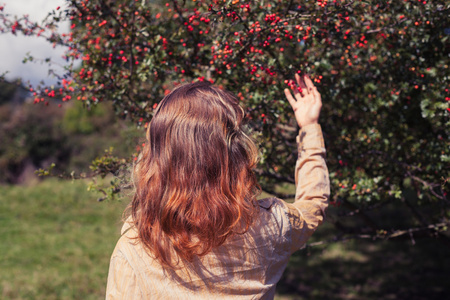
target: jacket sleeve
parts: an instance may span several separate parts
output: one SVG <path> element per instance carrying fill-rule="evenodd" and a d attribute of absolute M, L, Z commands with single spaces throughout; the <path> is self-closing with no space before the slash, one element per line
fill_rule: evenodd
<path fill-rule="evenodd" d="M 119 252 L 115 252 L 111 258 L 106 291 L 106 300 L 131 299 L 143 299 L 141 291 L 137 282 L 136 275 L 132 268 L 124 256 Z"/>
<path fill-rule="evenodd" d="M 302 127 L 297 138 L 298 146 L 298 158 L 296 163 L 295 174 L 296 194 L 294 203 L 290 204 L 286 204 L 288 208 L 288 214 L 292 229 L 292 242 L 291 253 L 304 246 L 307 240 L 322 222 L 325 216 L 325 211 L 328 205 L 328 200 L 330 193 L 330 187 L 328 170 L 325 161 L 325 156 L 326 152 L 322 133 L 320 125 L 315 124 Z"/>

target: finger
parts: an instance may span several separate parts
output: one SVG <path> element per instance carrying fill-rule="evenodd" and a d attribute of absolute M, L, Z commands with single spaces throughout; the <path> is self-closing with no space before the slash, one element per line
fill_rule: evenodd
<path fill-rule="evenodd" d="M 297 85 L 293 80 L 291 80 L 289 85 L 291 90 L 293 91 L 293 97 L 294 97 L 296 101 L 300 101 L 302 98 L 303 97 L 302 92 L 302 88 Z"/>
<path fill-rule="evenodd" d="M 296 74 L 295 73 L 295 78 L 298 85 L 295 92 L 294 91 L 294 96 L 296 96 L 297 100 L 298 100 L 302 99 L 305 95 L 304 90 L 305 86 L 302 80 L 301 79 L 300 75 Z M 298 97 L 300 98 L 297 98 Z"/>
<path fill-rule="evenodd" d="M 306 76 L 305 74 L 304 78 L 305 84 L 308 91 L 309 92 L 313 93 L 316 88 L 315 87 L 312 81 L 307 74 Z"/>
<path fill-rule="evenodd" d="M 307 89 L 308 89 L 313 96 L 313 101 L 319 101 L 321 104 L 321 96 L 313 82 L 309 77 L 310 76 L 306 76 L 305 81 L 308 87 Z"/>
<path fill-rule="evenodd" d="M 291 106 L 294 107 L 296 103 L 296 101 L 289 90 L 289 89 L 285 88 L 287 89 L 284 89 L 284 92 L 287 99 Z"/>
<path fill-rule="evenodd" d="M 312 90 L 314 100 L 317 101 L 321 102 L 321 98 L 320 94 L 315 86 Z"/>
<path fill-rule="evenodd" d="M 300 74 L 295 74 L 295 77 L 298 84 L 301 89 L 304 90 L 306 89 L 306 86 L 304 81 L 302 77 L 303 76 L 298 75 Z"/>
<path fill-rule="evenodd" d="M 300 78 L 299 74 L 295 74 L 295 78 L 298 85 L 300 86 L 301 84 L 301 76 Z"/>
<path fill-rule="evenodd" d="M 303 91 L 303 89 L 301 87 L 297 86 L 293 88 L 294 96 L 297 101 L 298 101 L 302 100 L 304 96 Z"/>

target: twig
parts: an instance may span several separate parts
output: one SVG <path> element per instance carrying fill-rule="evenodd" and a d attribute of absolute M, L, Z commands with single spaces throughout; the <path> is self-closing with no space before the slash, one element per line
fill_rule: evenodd
<path fill-rule="evenodd" d="M 358 214 L 363 211 L 369 211 L 380 207 L 387 204 L 391 203 L 391 201 L 382 201 L 384 202 L 379 202 L 373 205 L 365 207 L 360 207 L 352 211 L 348 212 L 341 212 L 337 215 L 340 217 L 354 216 L 354 215 Z"/>
<path fill-rule="evenodd" d="M 416 232 L 425 231 L 436 231 L 443 230 L 446 226 L 450 225 L 450 222 L 441 222 L 443 223 L 438 223 L 422 227 L 408 228 L 410 229 L 392 231 L 391 233 L 387 233 L 386 231 L 378 233 L 373 235 L 369 234 L 360 234 L 336 237 L 326 240 L 310 243 L 307 244 L 306 247 L 313 247 L 331 243 L 338 242 L 342 242 L 350 240 L 368 239 L 377 240 L 385 240 L 399 237 L 405 235 L 409 235 L 412 239 L 412 233 Z"/>

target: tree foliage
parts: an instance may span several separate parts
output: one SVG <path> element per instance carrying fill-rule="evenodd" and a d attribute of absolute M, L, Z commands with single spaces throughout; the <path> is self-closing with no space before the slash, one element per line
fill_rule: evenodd
<path fill-rule="evenodd" d="M 143 0 L 67 0 L 67 8 L 53 10 L 42 24 L 32 23 L 25 17 L 15 19 L 3 12 L 0 16 L 4 25 L 2 31 L 16 34 L 41 35 L 56 45 L 69 46 L 65 59 L 70 63 L 66 74 L 59 74 L 60 88 L 34 87 L 35 102 L 44 102 L 59 95 L 65 101 L 82 101 L 88 106 L 104 101 L 112 102 L 118 115 L 135 121 L 138 126 L 146 127 L 159 100 L 175 86 L 184 82 L 208 80 L 235 93 L 247 111 L 248 124 L 261 146 L 261 159 L 256 171 L 264 190 L 276 194 L 275 187 L 283 182 L 293 183 L 293 166 L 296 160 L 295 141 L 297 130 L 293 116 L 282 92 L 287 86 L 295 88 L 290 80 L 296 72 L 311 74 L 322 96 L 324 104 L 321 122 L 325 135 L 332 188 L 332 204 L 345 206 L 337 214 L 358 216 L 366 221 L 364 227 L 356 228 L 331 217 L 337 227 L 348 233 L 367 234 L 372 237 L 388 237 L 404 231 L 391 231 L 389 222 L 379 221 L 367 211 L 390 204 L 398 211 L 405 209 L 409 215 L 394 225 L 398 230 L 413 226 L 435 230 L 449 223 L 449 176 L 450 148 L 449 137 L 450 117 L 449 42 L 449 4 L 445 1 L 363 1 L 327 0 L 309 1 L 263 0 L 257 1 L 221 0 L 173 1 L 164 2 Z M 71 32 L 64 34 L 57 32 L 56 27 L 63 19 L 71 19 Z M 73 61 L 81 61 L 81 67 L 74 68 Z"/>

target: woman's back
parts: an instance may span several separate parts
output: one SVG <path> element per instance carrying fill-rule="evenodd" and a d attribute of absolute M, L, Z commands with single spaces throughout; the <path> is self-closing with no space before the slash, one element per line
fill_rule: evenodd
<path fill-rule="evenodd" d="M 271 198 L 258 201 L 260 205 L 260 211 L 258 221 L 244 234 L 232 236 L 223 244 L 201 258 L 197 257 L 190 265 L 177 270 L 164 270 L 159 263 L 152 258 L 141 244 L 135 242 L 136 233 L 127 222 L 124 226 L 123 231 L 128 230 L 119 241 L 112 257 L 110 270 L 120 270 L 120 274 L 110 272 L 108 280 L 108 288 L 107 299 L 256 299 L 273 299 L 276 285 L 280 278 L 286 266 L 291 253 L 291 241 L 290 236 L 292 232 L 287 213 L 287 208 L 280 199 Z"/>
<path fill-rule="evenodd" d="M 136 233 L 132 228 L 122 236 L 113 254 L 111 264 L 115 265 L 109 270 L 120 270 L 120 274 L 110 272 L 108 280 L 108 290 L 107 299 L 226 299 L 230 298 L 245 299 L 273 299 L 274 289 L 286 265 L 290 254 L 289 243 L 286 243 L 286 232 L 290 227 L 283 216 L 281 202 L 275 199 L 266 199 L 264 203 L 273 202 L 269 209 L 261 207 L 259 220 L 245 234 L 233 235 L 222 245 L 202 257 L 196 257 L 192 263 L 177 270 L 169 270 L 164 268 L 150 256 L 142 244 L 135 242 Z M 135 286 L 129 286 L 129 281 L 135 282 Z M 127 230 L 128 222 L 122 230 Z M 279 212 L 273 214 L 274 209 Z"/>

